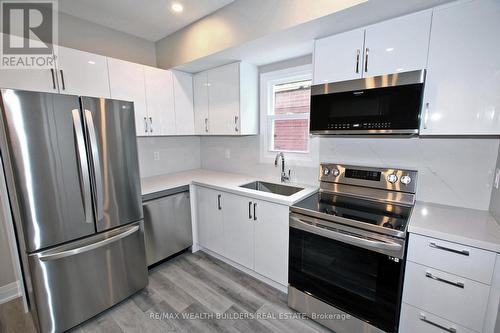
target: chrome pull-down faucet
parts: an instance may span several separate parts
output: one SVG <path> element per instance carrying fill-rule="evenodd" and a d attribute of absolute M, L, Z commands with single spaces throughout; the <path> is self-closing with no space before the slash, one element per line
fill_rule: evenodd
<path fill-rule="evenodd" d="M 285 158 L 283 152 L 280 152 L 276 155 L 275 160 L 275 167 L 278 167 L 278 161 L 280 157 L 281 159 L 281 182 L 283 183 L 290 182 L 290 169 L 288 170 L 288 174 L 286 173 L 285 168 Z"/>

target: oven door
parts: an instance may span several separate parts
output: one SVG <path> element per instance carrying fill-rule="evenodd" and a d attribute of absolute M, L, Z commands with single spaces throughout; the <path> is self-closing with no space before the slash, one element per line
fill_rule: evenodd
<path fill-rule="evenodd" d="M 317 219 L 293 213 L 290 216 L 289 263 L 289 285 L 300 291 L 349 314 L 385 332 L 397 332 L 399 316 L 404 268 L 404 260 L 391 255 L 398 249 L 404 254 L 404 240 L 385 241 L 367 236 L 360 229 L 360 234 L 353 233 L 353 228 L 333 224 L 329 227 L 316 223 Z"/>

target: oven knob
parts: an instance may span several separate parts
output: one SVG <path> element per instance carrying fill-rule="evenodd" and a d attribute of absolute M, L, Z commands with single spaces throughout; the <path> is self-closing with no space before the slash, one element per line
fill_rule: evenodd
<path fill-rule="evenodd" d="M 400 181 L 405 185 L 406 185 L 410 184 L 412 180 L 410 176 L 408 175 L 406 175 L 402 177 Z"/>
<path fill-rule="evenodd" d="M 336 169 L 332 169 L 331 172 L 333 175 L 334 176 L 336 177 L 339 176 L 340 172 L 339 170 L 335 168 Z"/>
<path fill-rule="evenodd" d="M 323 169 L 323 173 L 326 177 L 330 172 L 330 170 L 326 167 L 324 167 Z"/>
<path fill-rule="evenodd" d="M 387 177 L 387 181 L 393 184 L 397 182 L 398 180 L 398 179 L 397 175 L 393 173 L 393 174 L 388 175 Z"/>

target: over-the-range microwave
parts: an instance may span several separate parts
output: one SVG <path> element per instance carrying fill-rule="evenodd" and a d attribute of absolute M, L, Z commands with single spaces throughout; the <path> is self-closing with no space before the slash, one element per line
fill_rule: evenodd
<path fill-rule="evenodd" d="M 391 135 L 415 135 L 419 133 L 420 118 L 425 78 L 425 70 L 419 70 L 346 81 L 313 85 L 311 89 L 310 133 L 318 135 L 370 135 L 374 134 Z"/>

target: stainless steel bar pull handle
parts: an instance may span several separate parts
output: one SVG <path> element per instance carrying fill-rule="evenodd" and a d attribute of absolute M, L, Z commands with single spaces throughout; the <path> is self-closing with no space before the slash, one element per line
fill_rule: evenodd
<path fill-rule="evenodd" d="M 50 71 L 51 71 L 51 75 L 53 84 L 53 89 L 55 90 L 57 89 L 56 85 L 55 76 L 54 69 L 51 68 Z"/>
<path fill-rule="evenodd" d="M 357 49 L 356 54 L 356 73 L 359 73 L 359 69 L 360 53 L 360 49 Z"/>
<path fill-rule="evenodd" d="M 457 250 L 446 247 L 439 245 L 434 242 L 430 242 L 429 244 L 429 248 L 430 247 L 445 251 L 466 256 L 467 256 L 471 255 L 469 251 L 465 249 L 461 250 Z"/>
<path fill-rule="evenodd" d="M 205 118 L 205 132 L 208 133 L 208 118 Z"/>
<path fill-rule="evenodd" d="M 147 117 L 144 117 L 144 130 L 146 134 L 148 131 L 148 126 Z"/>
<path fill-rule="evenodd" d="M 218 210 L 221 210 L 222 208 L 221 199 L 221 195 L 219 194 L 217 198 Z"/>
<path fill-rule="evenodd" d="M 149 117 L 150 128 L 150 132 L 153 133 L 153 128 L 152 121 L 153 123 L 152 117 Z"/>
<path fill-rule="evenodd" d="M 464 283 L 460 282 L 455 282 L 444 279 L 436 276 L 429 272 L 426 272 L 425 276 L 436 281 L 442 282 L 447 284 L 455 286 L 459 288 L 464 288 Z"/>
<path fill-rule="evenodd" d="M 65 250 L 58 252 L 46 254 L 42 254 L 38 256 L 38 259 L 42 261 L 49 261 L 63 258 L 83 253 L 109 244 L 115 242 L 128 236 L 138 231 L 141 228 L 137 225 L 135 225 L 120 233 L 104 239 L 97 242 L 82 246 L 77 248 Z"/>
<path fill-rule="evenodd" d="M 233 117 L 235 118 L 234 123 L 235 121 L 235 132 L 238 132 L 239 131 L 238 126 L 238 116 Z"/>
<path fill-rule="evenodd" d="M 249 202 L 248 206 L 249 218 L 250 219 L 254 218 L 252 216 L 252 210 L 251 212 L 252 206 L 252 202 Z"/>
<path fill-rule="evenodd" d="M 366 48 L 365 51 L 365 72 L 368 72 L 368 64 L 369 52 L 369 48 Z"/>
<path fill-rule="evenodd" d="M 78 109 L 72 110 L 73 122 L 73 126 L 75 137 L 78 162 L 79 162 L 79 173 L 82 198 L 84 206 L 85 222 L 88 223 L 93 223 L 92 204 L 91 193 L 90 176 L 85 145 L 83 129 L 80 112 Z"/>
<path fill-rule="evenodd" d="M 92 159 L 93 172 L 96 196 L 96 202 L 97 222 L 101 221 L 104 216 L 103 210 L 104 198 L 103 184 L 101 170 L 101 165 L 98 147 L 97 138 L 94 125 L 92 114 L 89 110 L 85 110 L 85 116 L 88 135 L 90 143 L 90 147 Z"/>
<path fill-rule="evenodd" d="M 65 90 L 65 83 L 63 71 L 61 68 L 60 72 L 62 87 L 63 90 Z"/>
<path fill-rule="evenodd" d="M 253 218 L 255 222 L 257 220 L 257 216 L 256 211 L 257 203 L 254 203 L 253 206 Z"/>
<path fill-rule="evenodd" d="M 429 112 L 429 102 L 427 102 L 426 104 L 425 102 L 425 106 L 424 123 L 424 129 L 427 129 L 428 128 Z"/>
<path fill-rule="evenodd" d="M 446 327 L 431 321 L 428 319 L 427 319 L 425 314 L 424 313 L 420 313 L 420 320 L 426 323 L 443 330 L 451 333 L 455 333 L 457 332 L 456 328 L 452 327 Z"/>

